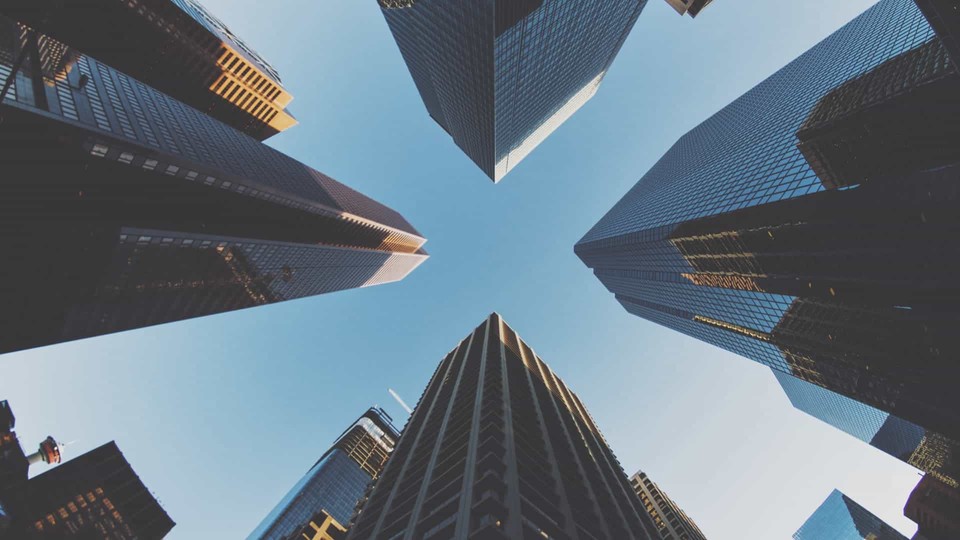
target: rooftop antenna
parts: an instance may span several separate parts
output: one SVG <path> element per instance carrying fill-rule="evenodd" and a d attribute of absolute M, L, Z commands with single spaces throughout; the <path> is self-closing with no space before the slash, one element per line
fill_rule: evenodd
<path fill-rule="evenodd" d="M 412 414 L 414 409 L 411 409 L 393 389 L 388 389 L 389 393 L 408 414 Z"/>

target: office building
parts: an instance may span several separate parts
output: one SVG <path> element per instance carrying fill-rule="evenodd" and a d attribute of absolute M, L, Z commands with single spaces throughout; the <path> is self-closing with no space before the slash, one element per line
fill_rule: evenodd
<path fill-rule="evenodd" d="M 0 7 L 1 13 L 101 61 L 133 78 L 215 118 L 252 137 L 261 140 L 295 125 L 296 121 L 285 109 L 293 98 L 283 86 L 276 70 L 216 17 L 195 0 L 136 0 L 120 2 L 111 0 L 89 0 L 70 2 L 55 0 L 5 0 Z"/>
<path fill-rule="evenodd" d="M 915 540 L 955 540 L 960 537 L 960 490 L 955 486 L 949 486 L 929 474 L 923 477 L 911 494 L 904 508 L 904 515 L 918 524 L 918 531 Z"/>
<path fill-rule="evenodd" d="M 621 467 L 581 400 L 497 314 L 493 314 L 442 360 L 415 409 L 393 456 L 359 509 L 348 532 L 348 540 L 396 539 L 501 539 L 548 538 L 625 540 L 658 538 L 651 519 L 645 511 Z"/>
<path fill-rule="evenodd" d="M 635 490 L 647 512 L 653 519 L 661 540 L 706 540 L 706 536 L 686 513 L 642 471 L 635 474 L 630 480 Z"/>
<path fill-rule="evenodd" d="M 371 408 L 343 433 L 307 472 L 249 536 L 247 540 L 276 540 L 293 535 L 321 511 L 326 513 L 338 524 L 348 524 L 357 503 L 363 496 L 372 479 L 378 478 L 400 435 L 386 412 L 377 408 Z M 327 524 L 325 528 L 329 531 L 337 528 Z M 322 522 L 317 522 L 319 528 L 324 526 Z"/>
<path fill-rule="evenodd" d="M 960 470 L 955 462 L 960 456 L 960 445 L 946 437 L 926 430 L 915 424 L 808 382 L 774 370 L 775 376 L 794 407 L 860 440 L 953 486 L 959 486 Z"/>
<path fill-rule="evenodd" d="M 955 0 L 914 0 L 921 10 L 949 53 L 954 62 L 955 68 L 960 60 L 960 7 Z"/>
<path fill-rule="evenodd" d="M 955 180 L 960 164 L 960 80 L 940 42 L 912 0 L 883 0 L 685 135 L 577 244 L 575 251 L 628 312 L 813 383 L 952 438 L 960 440 L 960 396 L 951 384 L 960 376 L 960 338 L 955 330 L 960 319 L 960 289 L 955 278 L 960 269 L 960 199 Z"/>
<path fill-rule="evenodd" d="M 161 539 L 172 530 L 175 524 L 136 474 L 115 443 L 111 442 L 64 463 L 31 479 L 26 510 L 21 519 L 26 527 L 26 538 L 90 538 L 107 530 L 114 540 L 146 540 Z"/>
<path fill-rule="evenodd" d="M 838 490 L 834 490 L 803 525 L 793 535 L 793 540 L 908 540 L 904 536 Z"/>
<path fill-rule="evenodd" d="M 0 276 L 0 323 L 8 330 L 0 335 L 1 353 L 342 290 L 400 280 L 426 259 L 423 237 L 398 213 L 303 164 L 89 56 L 83 55 L 10 19 L 0 18 L 0 80 L 11 80 L 0 109 L 0 164 L 0 248 L 6 261 Z"/>
<path fill-rule="evenodd" d="M 321 510 L 314 515 L 307 524 L 304 525 L 291 534 L 283 537 L 283 540 L 344 540 L 346 536 L 346 529 L 325 511 Z"/>
<path fill-rule="evenodd" d="M 647 0 L 581 0 L 573 3 L 561 0 L 467 1 L 427 0 L 377 0 L 429 114 L 453 139 L 456 145 L 496 183 L 593 97 L 645 5 Z"/>
<path fill-rule="evenodd" d="M 681 15 L 689 14 L 694 19 L 700 12 L 703 9 L 713 1 L 711 0 L 666 0 L 668 4 L 672 7 Z"/>

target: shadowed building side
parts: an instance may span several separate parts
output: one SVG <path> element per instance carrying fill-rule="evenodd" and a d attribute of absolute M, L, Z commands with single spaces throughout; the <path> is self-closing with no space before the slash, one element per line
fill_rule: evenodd
<path fill-rule="evenodd" d="M 0 78 L 13 81 L 0 108 L 0 159 L 8 172 L 0 182 L 0 248 L 10 262 L 0 270 L 0 319 L 7 331 L 0 334 L 0 353 L 340 290 L 400 280 L 425 260 L 424 239 L 399 213 L 90 57 L 74 53 L 57 42 L 8 19 L 0 18 Z M 41 61 L 61 54 L 72 58 L 71 62 Z M 51 75 L 42 66 L 67 66 Z"/>
<path fill-rule="evenodd" d="M 113 67 L 261 141 L 294 125 L 296 121 L 286 110 L 293 97 L 283 88 L 277 71 L 196 0 L 136 0 L 125 2 L 106 0 L 6 0 L 0 7 L 0 12 L 100 60 Z"/>

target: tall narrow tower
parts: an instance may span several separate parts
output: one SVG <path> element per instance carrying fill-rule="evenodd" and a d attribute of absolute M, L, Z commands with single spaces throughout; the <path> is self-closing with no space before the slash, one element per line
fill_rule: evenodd
<path fill-rule="evenodd" d="M 361 507 L 348 536 L 349 540 L 394 539 L 497 539 L 546 538 L 622 540 L 660 538 L 614 455 L 579 398 L 496 313 L 492 315 L 443 359 L 418 403 L 394 454 L 365 503 Z"/>
<path fill-rule="evenodd" d="M 378 0 L 384 15 L 430 116 L 441 126 L 488 177 L 497 182 L 597 93 L 599 86 L 648 0 L 467 0 Z"/>

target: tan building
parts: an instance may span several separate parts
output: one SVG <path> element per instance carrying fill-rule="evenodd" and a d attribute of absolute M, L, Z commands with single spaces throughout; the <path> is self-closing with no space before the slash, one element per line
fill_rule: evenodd
<path fill-rule="evenodd" d="M 642 472 L 638 472 L 631 479 L 631 483 L 647 511 L 655 522 L 662 540 L 706 540 L 705 536 L 695 523 L 663 491 Z"/>

